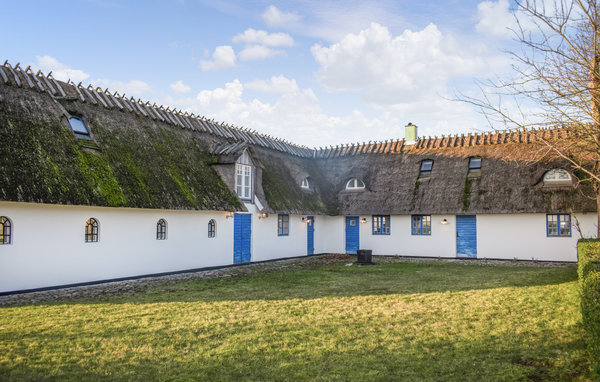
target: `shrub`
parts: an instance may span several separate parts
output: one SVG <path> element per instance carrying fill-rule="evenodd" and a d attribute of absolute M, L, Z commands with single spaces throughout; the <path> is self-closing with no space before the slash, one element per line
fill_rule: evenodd
<path fill-rule="evenodd" d="M 581 240 L 578 245 L 578 254 L 579 258 L 578 271 L 581 295 L 581 310 L 584 327 L 587 333 L 587 341 L 591 363 L 592 373 L 596 378 L 600 379 L 600 240 Z"/>

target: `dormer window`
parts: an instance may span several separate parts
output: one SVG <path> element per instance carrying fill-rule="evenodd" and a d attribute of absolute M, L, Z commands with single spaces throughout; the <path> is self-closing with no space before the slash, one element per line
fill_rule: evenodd
<path fill-rule="evenodd" d="M 346 190 L 360 190 L 365 188 L 365 185 L 363 181 L 357 178 L 353 178 L 349 180 L 346 185 Z"/>
<path fill-rule="evenodd" d="M 301 183 L 301 188 L 305 189 L 309 189 L 310 187 L 308 178 L 304 178 Z"/>
<path fill-rule="evenodd" d="M 572 179 L 570 174 L 566 170 L 562 169 L 554 169 L 547 171 L 544 175 L 543 180 L 544 186 L 567 186 L 572 185 Z"/>
<path fill-rule="evenodd" d="M 248 154 L 245 150 L 236 163 L 235 189 L 238 196 L 242 199 L 247 200 L 251 200 L 252 196 L 252 163 Z"/>
<path fill-rule="evenodd" d="M 471 157 L 470 159 L 469 157 L 469 162 L 468 173 L 479 173 L 481 172 L 482 158 L 478 157 Z"/>
<path fill-rule="evenodd" d="M 84 139 L 91 139 L 89 131 L 86 126 L 82 119 L 78 117 L 71 117 L 68 121 L 70 126 L 74 133 L 77 138 Z"/>
<path fill-rule="evenodd" d="M 422 161 L 421 160 L 420 172 L 420 176 L 424 176 L 431 175 L 433 164 L 433 160 L 427 159 Z"/>

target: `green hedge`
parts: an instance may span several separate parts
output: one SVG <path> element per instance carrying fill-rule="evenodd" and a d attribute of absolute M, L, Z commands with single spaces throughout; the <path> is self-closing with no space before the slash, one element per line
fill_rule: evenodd
<path fill-rule="evenodd" d="M 578 257 L 579 255 L 578 270 L 579 280 L 581 295 L 581 308 L 583 323 L 585 329 L 587 333 L 587 340 L 591 363 L 592 372 L 594 376 L 600 380 L 600 240 L 581 240 L 578 244 Z"/>

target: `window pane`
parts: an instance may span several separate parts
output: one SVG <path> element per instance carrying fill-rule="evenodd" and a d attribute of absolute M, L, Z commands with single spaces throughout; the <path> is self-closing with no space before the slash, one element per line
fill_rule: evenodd
<path fill-rule="evenodd" d="M 548 215 L 547 218 L 548 231 L 548 235 L 558 235 L 558 216 L 556 215 Z"/>
<path fill-rule="evenodd" d="M 571 232 L 570 231 L 571 228 L 570 215 L 559 215 L 560 223 L 560 235 L 569 236 Z"/>
<path fill-rule="evenodd" d="M 417 234 L 420 233 L 420 217 L 418 216 L 413 216 L 412 219 L 412 232 L 413 234 Z"/>
<path fill-rule="evenodd" d="M 432 169 L 432 167 L 433 161 L 429 160 L 424 160 L 426 161 L 422 161 L 421 166 L 421 171 L 431 171 Z"/>
<path fill-rule="evenodd" d="M 431 232 L 431 220 L 430 216 L 423 216 L 422 219 L 422 228 L 423 226 L 422 233 L 425 234 L 430 234 Z"/>
<path fill-rule="evenodd" d="M 74 132 L 86 135 L 90 135 L 85 125 L 81 119 L 76 117 L 71 117 L 70 119 L 69 117 L 69 122 L 70 126 Z"/>

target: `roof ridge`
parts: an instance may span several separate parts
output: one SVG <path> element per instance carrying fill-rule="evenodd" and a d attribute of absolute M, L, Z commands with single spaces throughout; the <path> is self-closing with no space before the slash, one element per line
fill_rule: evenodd
<path fill-rule="evenodd" d="M 111 94 L 108 88 L 103 90 L 99 86 L 95 88 L 90 84 L 86 87 L 81 83 L 75 84 L 70 78 L 66 82 L 57 80 L 52 75 L 52 71 L 45 75 L 40 69 L 34 74 L 30 66 L 24 69 L 17 63 L 14 67 L 6 60 L 0 67 L 0 79 L 6 84 L 15 84 L 19 87 L 28 87 L 39 92 L 46 92 L 53 97 L 68 97 L 63 85 L 71 86 L 81 102 L 88 102 L 109 109 L 115 108 L 186 129 L 203 132 L 229 139 L 253 144 L 301 157 L 314 158 L 324 158 L 370 154 L 384 154 L 399 153 L 412 149 L 441 150 L 449 148 L 486 146 L 512 143 L 527 144 L 546 139 L 557 139 L 562 135 L 566 137 L 577 136 L 578 132 L 572 132 L 570 127 L 560 126 L 513 130 L 498 130 L 483 132 L 474 132 L 455 134 L 418 138 L 413 145 L 407 145 L 405 139 L 387 139 L 383 141 L 348 143 L 318 149 L 296 144 L 285 139 L 234 125 L 184 111 L 150 102 L 120 94 L 116 91 Z"/>
<path fill-rule="evenodd" d="M 6 60 L 0 67 L 0 81 L 10 85 L 15 84 L 19 87 L 28 87 L 42 93 L 46 92 L 53 97 L 69 97 L 63 87 L 67 85 L 73 87 L 74 91 L 81 102 L 94 104 L 109 109 L 117 108 L 122 111 L 132 113 L 186 129 L 203 132 L 229 139 L 239 140 L 301 157 L 312 157 L 314 150 L 304 145 L 299 145 L 278 137 L 274 137 L 252 130 L 227 123 L 191 113 L 182 111 L 170 106 L 165 107 L 157 104 L 127 96 L 116 91 L 111 94 L 108 88 L 94 87 L 89 83 L 86 88 L 82 83 L 76 84 L 70 79 L 66 81 L 56 80 L 52 75 L 52 71 L 45 75 L 40 69 L 34 74 L 30 66 L 23 70 L 18 62 L 14 67 Z"/>

